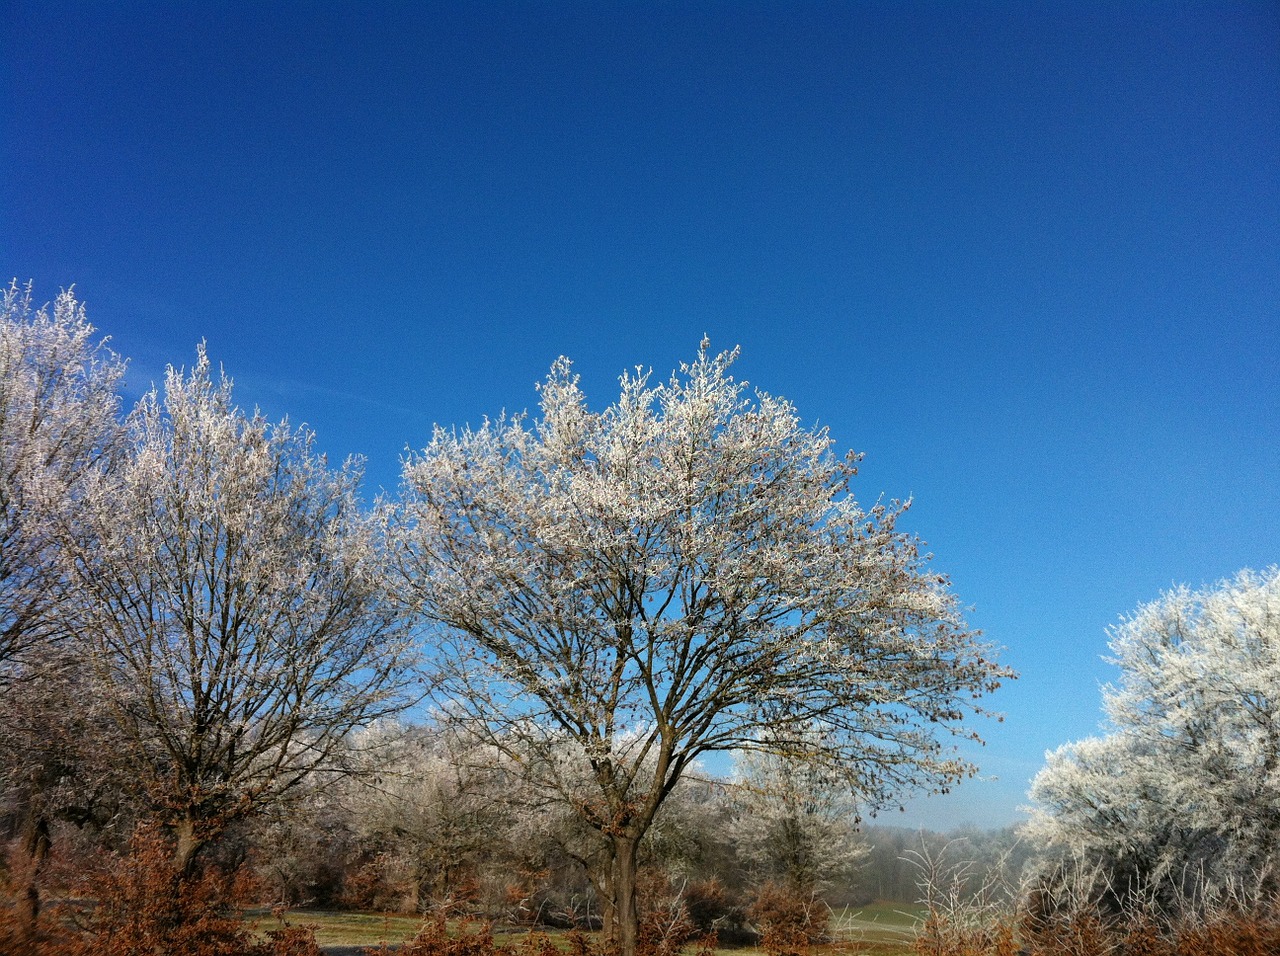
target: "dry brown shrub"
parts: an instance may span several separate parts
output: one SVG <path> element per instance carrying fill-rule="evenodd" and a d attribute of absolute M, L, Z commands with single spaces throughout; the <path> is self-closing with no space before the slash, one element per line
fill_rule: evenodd
<path fill-rule="evenodd" d="M 1011 920 L 1003 918 L 993 918 L 990 923 L 977 925 L 952 921 L 946 916 L 934 910 L 920 928 L 912 944 L 913 952 L 921 956 L 1015 956 L 1019 952 L 1014 925 Z"/>
<path fill-rule="evenodd" d="M 683 898 L 689 917 L 701 934 L 716 934 L 723 930 L 739 930 L 746 918 L 745 913 L 720 882 L 714 878 L 689 883 L 684 889 Z"/>
<path fill-rule="evenodd" d="M 265 932 L 269 940 L 264 944 L 260 944 L 245 956 L 301 956 L 323 956 L 323 952 L 318 945 L 312 928 L 308 926 L 293 926 Z"/>
<path fill-rule="evenodd" d="M 788 887 L 770 882 L 759 887 L 746 916 L 761 934 L 760 945 L 769 956 L 807 956 L 812 945 L 825 941 L 828 937 L 830 910 L 824 902 L 813 894 L 804 894 Z"/>
<path fill-rule="evenodd" d="M 396 853 L 382 852 L 351 867 L 343 876 L 338 902 L 343 908 L 368 911 L 414 913 L 427 908 L 421 894 L 421 887 L 416 879 L 412 862 Z"/>
<path fill-rule="evenodd" d="M 155 829 L 146 829 L 136 834 L 130 852 L 102 871 L 87 890 L 96 901 L 84 930 L 63 944 L 57 956 L 244 956 L 251 944 L 247 929 L 228 905 L 233 896 L 232 880 L 213 870 L 185 878 L 174 868 L 172 847 Z"/>
<path fill-rule="evenodd" d="M 240 908 L 253 888 L 245 870 L 230 875 L 211 868 L 186 877 L 174 867 L 173 845 L 154 827 L 140 828 L 126 855 L 106 858 L 87 880 L 82 892 L 94 902 L 84 911 L 65 909 L 57 915 L 62 937 L 43 941 L 39 956 L 318 956 L 319 952 L 310 927 L 288 927 L 269 932 L 267 942 L 255 941 L 250 927 L 241 919 Z"/>
<path fill-rule="evenodd" d="M 42 921 L 39 916 L 42 904 L 40 872 L 42 859 L 28 850 L 20 839 L 7 847 L 0 847 L 0 952 L 6 956 L 27 956 L 35 953 L 47 940 L 47 919 Z"/>
<path fill-rule="evenodd" d="M 607 944 L 604 948 L 595 946 L 585 934 L 575 929 L 564 935 L 567 956 L 610 956 Z"/>
<path fill-rule="evenodd" d="M 1011 921 L 1004 921 L 997 926 L 994 933 L 994 943 L 993 950 L 994 956 L 1016 956 L 1020 951 L 1017 941 L 1015 928 Z"/>
<path fill-rule="evenodd" d="M 1117 935 L 1123 934 L 1119 944 L 1119 950 L 1126 956 L 1177 956 L 1176 949 L 1150 914 L 1144 912 L 1134 915 L 1125 925 L 1117 927 Z"/>
<path fill-rule="evenodd" d="M 19 918 L 16 895 L 6 870 L 0 865 L 0 953 L 13 954 L 17 956 L 26 956 L 27 945 L 26 941 L 30 930 L 25 921 Z"/>
<path fill-rule="evenodd" d="M 699 937 L 695 941 L 695 956 L 715 956 L 719 941 L 716 933 L 706 933 Z"/>
<path fill-rule="evenodd" d="M 528 933 L 522 939 L 516 950 L 516 956 L 562 956 L 561 951 L 550 937 L 543 933 Z"/>
<path fill-rule="evenodd" d="M 1047 956 L 1111 956 L 1119 950 L 1119 932 L 1097 913 L 1085 910 L 1067 912 L 1052 921 L 1032 941 L 1032 953 Z"/>
<path fill-rule="evenodd" d="M 676 896 L 647 906 L 640 922 L 637 951 L 642 956 L 678 956 L 687 944 L 698 935 L 698 928 L 691 919 L 682 899 Z"/>
<path fill-rule="evenodd" d="M 725 926 L 740 927 L 744 917 L 742 911 L 731 904 L 722 885 L 716 880 L 674 883 L 660 871 L 651 870 L 642 874 L 637 888 L 641 906 L 637 949 L 640 956 L 676 956 L 695 944 L 698 952 L 714 951 L 719 941 L 717 931 Z"/>
<path fill-rule="evenodd" d="M 1180 956 L 1276 956 L 1280 951 L 1280 920 L 1273 914 L 1265 912 L 1224 914 L 1202 924 L 1180 927 L 1177 933 L 1176 953 Z"/>
<path fill-rule="evenodd" d="M 399 956 L 441 956 L 448 952 L 449 938 L 445 918 L 439 913 L 428 918 L 413 939 L 405 942 L 398 950 Z M 366 948 L 365 953 L 369 956 L 385 956 L 393 951 L 385 942 L 376 948 Z"/>
<path fill-rule="evenodd" d="M 34 956 L 38 939 L 34 937 L 35 929 L 29 925 L 29 921 L 21 919 L 8 896 L 0 897 L 0 952 L 12 956 Z"/>
<path fill-rule="evenodd" d="M 541 933 L 527 933 L 516 946 L 500 945 L 495 942 L 491 924 L 463 919 L 453 934 L 449 932 L 445 913 L 437 912 L 428 917 L 416 936 L 394 951 L 399 956 L 562 956 L 561 951 L 549 937 Z M 595 950 L 582 934 L 571 933 L 569 940 L 569 956 L 605 956 Z M 371 956 L 380 956 L 394 952 L 385 943 L 377 948 L 364 951 Z"/>
<path fill-rule="evenodd" d="M 581 932 L 574 929 L 563 936 L 563 949 L 544 933 L 527 933 L 514 945 L 496 943 L 490 924 L 463 919 L 450 933 L 444 912 L 437 912 L 428 917 L 415 937 L 394 950 L 386 943 L 365 950 L 367 956 L 461 956 L 615 956 L 615 950 L 610 943 L 597 944 Z M 693 931 L 688 934 L 679 948 L 674 945 L 675 936 L 670 934 L 662 941 L 646 936 L 642 925 L 641 952 L 666 956 L 678 956 L 691 941 L 696 943 L 695 956 L 714 956 L 716 945 L 715 935 L 698 936 Z M 304 956 L 300 952 L 273 954 L 269 956 Z"/>
<path fill-rule="evenodd" d="M 337 899 L 340 906 L 346 909 L 365 911 L 375 911 L 383 908 L 378 905 L 387 898 L 382 879 L 381 869 L 376 859 L 349 868 L 343 876 Z"/>
<path fill-rule="evenodd" d="M 445 913 L 437 912 L 428 917 L 415 937 L 401 945 L 395 952 L 400 956 L 517 956 L 516 950 L 495 944 L 490 923 L 478 923 L 464 919 L 459 923 L 456 934 L 449 934 Z M 393 952 L 385 943 L 377 949 L 367 949 L 366 954 L 387 954 Z"/>

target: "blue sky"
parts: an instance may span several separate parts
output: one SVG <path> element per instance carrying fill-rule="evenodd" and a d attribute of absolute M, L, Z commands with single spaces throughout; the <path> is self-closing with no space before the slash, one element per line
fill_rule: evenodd
<path fill-rule="evenodd" d="M 189 363 L 201 338 L 236 380 L 239 402 L 310 424 L 331 456 L 367 455 L 369 492 L 396 487 L 400 453 L 426 443 L 432 423 L 459 424 L 535 404 L 534 386 L 558 354 L 571 356 L 598 405 L 613 400 L 616 374 L 639 364 L 664 375 L 709 335 L 715 348 L 742 345 L 737 372 L 867 455 L 854 489 L 862 500 L 915 496 L 908 527 L 926 541 L 978 625 L 1024 676 L 991 701 L 1008 715 L 976 757 L 994 781 L 974 782 L 884 822 L 943 827 L 1010 823 L 1046 748 L 1096 731 L 1107 624 L 1177 582 L 1200 584 L 1280 560 L 1280 18 L 1269 3 L 765 3 L 761 2 L 187 3 L 6 2 L 0 190 L 0 268 L 48 298 L 74 282 L 94 321 L 132 361 L 131 387 L 139 392 L 170 363 Z"/>

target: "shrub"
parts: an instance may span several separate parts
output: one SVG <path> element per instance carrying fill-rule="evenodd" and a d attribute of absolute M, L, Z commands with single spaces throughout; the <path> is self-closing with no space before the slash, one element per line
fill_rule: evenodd
<path fill-rule="evenodd" d="M 268 932 L 268 941 L 257 943 L 238 912 L 252 886 L 242 873 L 227 874 L 213 868 L 185 877 L 173 866 L 173 845 L 154 828 L 141 828 L 135 835 L 127 854 L 115 857 L 92 876 L 84 891 L 96 900 L 85 919 L 72 918 L 77 914 L 64 913 L 63 925 L 68 927 L 62 938 L 50 941 L 41 949 L 42 956 L 320 956 L 310 928 L 288 927 Z"/>
<path fill-rule="evenodd" d="M 747 911 L 747 917 L 760 934 L 760 944 L 770 956 L 804 956 L 812 945 L 827 940 L 830 908 L 814 894 L 804 894 L 792 888 L 770 882 L 762 885 L 757 891 L 753 902 Z"/>
<path fill-rule="evenodd" d="M 172 846 L 152 828 L 136 834 L 130 852 L 102 871 L 88 890 L 97 899 L 85 932 L 66 941 L 59 956 L 239 956 L 243 956 L 251 942 L 241 920 L 227 911 L 234 892 L 231 880 L 214 870 L 184 879 L 174 867 Z"/>
<path fill-rule="evenodd" d="M 308 926 L 288 926 L 281 929 L 267 931 L 268 942 L 252 948 L 246 956 L 324 956 L 316 940 L 313 929 Z"/>
<path fill-rule="evenodd" d="M 1269 911 L 1249 913 L 1222 914 L 1201 924 L 1179 927 L 1175 933 L 1177 954 L 1194 954 L 1198 956 L 1273 956 L 1280 951 L 1280 914 L 1273 908 Z"/>
<path fill-rule="evenodd" d="M 678 896 L 656 901 L 644 909 L 640 924 L 637 950 L 642 956 L 678 956 L 697 933 L 697 927 L 691 919 L 682 899 Z"/>
<path fill-rule="evenodd" d="M 714 933 L 721 936 L 730 935 L 742 929 L 746 916 L 742 908 L 729 894 L 719 880 L 714 877 L 708 880 L 689 883 L 683 893 L 685 905 L 690 919 L 700 934 Z"/>
<path fill-rule="evenodd" d="M 560 950 L 549 937 L 540 933 L 528 933 L 517 947 L 496 944 L 489 923 L 478 923 L 465 919 L 460 922 L 456 933 L 450 935 L 444 913 L 438 912 L 428 917 L 416 936 L 394 951 L 399 956 L 561 956 Z M 573 956 L 601 956 L 581 934 L 571 934 L 569 952 Z M 384 942 L 379 948 L 364 950 L 368 956 L 388 956 L 393 950 Z"/>

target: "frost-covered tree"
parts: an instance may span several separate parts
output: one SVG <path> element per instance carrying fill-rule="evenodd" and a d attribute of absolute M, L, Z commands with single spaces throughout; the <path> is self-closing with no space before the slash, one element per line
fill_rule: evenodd
<path fill-rule="evenodd" d="M 1245 572 L 1204 591 L 1180 586 L 1141 608 L 1111 631 L 1112 660 L 1121 670 L 1120 681 L 1102 691 L 1110 733 L 1063 746 L 1048 755 L 1046 766 L 1033 781 L 1033 833 L 1054 852 L 1104 863 L 1119 891 L 1128 883 L 1183 884 L 1187 879 L 1219 881 L 1250 879 L 1269 872 L 1274 880 L 1280 866 L 1280 568 Z"/>
<path fill-rule="evenodd" d="M 14 893 L 18 953 L 35 938 L 42 906 L 43 876 L 53 848 L 76 829 L 82 834 L 97 839 L 128 823 L 132 811 L 128 770 L 116 759 L 122 752 L 114 723 L 86 677 L 84 666 L 74 653 L 74 640 L 60 641 L 20 667 L 20 677 L 10 682 L 0 694 L 0 847 L 0 871 L 5 871 Z"/>
<path fill-rule="evenodd" d="M 380 725 L 360 737 L 384 736 L 375 772 L 348 789 L 346 800 L 352 809 L 355 831 L 367 844 L 384 852 L 404 874 L 405 898 L 400 903 L 410 910 L 459 901 L 473 892 L 482 866 L 490 857 L 499 858 L 505 842 L 503 835 L 513 829 L 511 800 L 502 755 L 489 747 L 434 728 L 390 728 Z"/>
<path fill-rule="evenodd" d="M 67 701 L 75 699 L 75 669 L 59 647 L 69 632 L 62 609 L 64 590 L 53 533 L 59 516 L 75 510 L 82 498 L 85 476 L 110 458 L 119 433 L 117 386 L 125 363 L 104 346 L 71 290 L 61 292 L 50 307 L 33 308 L 31 284 L 21 287 L 14 281 L 0 293 L 0 819 L 9 818 L 21 841 L 26 882 L 21 917 L 25 932 L 33 932 L 39 911 L 38 873 L 48 850 L 51 820 L 58 810 L 85 803 L 97 790 L 98 773 L 89 774 L 76 745 L 89 725 L 88 708 L 68 708 Z"/>
<path fill-rule="evenodd" d="M 576 907 L 580 916 L 600 915 L 609 929 L 616 923 L 612 881 L 614 855 L 611 840 L 581 810 L 599 800 L 599 787 L 592 764 L 578 740 L 566 734 L 537 734 L 534 728 L 521 728 L 516 739 L 505 739 L 500 746 L 510 757 L 511 784 L 505 795 L 514 811 L 508 836 L 514 846 L 525 848 L 525 864 L 538 869 L 563 869 L 556 861 L 570 861 L 592 888 Z M 736 866 L 725 827 L 728 812 L 724 781 L 704 776 L 696 766 L 689 768 L 671 788 L 658 815 L 637 847 L 637 868 L 677 886 L 713 875 L 723 875 L 728 866 L 716 867 L 713 861 Z M 640 767 L 638 773 L 652 773 L 652 767 Z M 618 748 L 625 750 L 629 741 L 621 740 Z"/>
<path fill-rule="evenodd" d="M 119 432 L 117 387 L 125 364 L 98 339 L 83 306 L 69 289 L 58 294 L 52 308 L 32 308 L 31 286 L 19 287 L 15 280 L 0 296 L 0 689 L 20 664 L 40 663 L 37 650 L 66 633 L 57 605 L 62 587 L 51 530 L 53 515 L 77 507 L 85 475 L 110 454 Z"/>
<path fill-rule="evenodd" d="M 383 564 L 370 518 L 358 508 L 356 464 L 334 471 L 314 449 L 311 433 L 241 412 L 232 402 L 230 380 L 214 378 L 203 346 L 189 375 L 170 368 L 162 397 L 154 390 L 142 399 L 128 420 L 128 450 L 118 467 L 92 476 L 74 517 L 61 528 L 62 564 L 75 594 L 74 625 L 89 654 L 96 679 L 127 742 L 129 762 L 153 809 L 177 836 L 177 869 L 187 871 L 203 843 L 229 820 L 251 814 L 323 768 L 350 730 L 402 707 L 407 642 L 400 616 L 386 599 Z"/>
<path fill-rule="evenodd" d="M 848 883 L 868 849 L 858 838 L 858 809 L 842 779 L 821 767 L 799 766 L 773 754 L 748 750 L 736 762 L 732 800 L 735 811 L 731 831 L 739 856 L 756 881 L 774 881 L 798 897 L 808 897 L 839 881 Z"/>
<path fill-rule="evenodd" d="M 905 504 L 860 506 L 849 492 L 857 457 L 836 458 L 827 430 L 802 427 L 790 402 L 759 392 L 753 396 L 728 373 L 737 351 L 709 356 L 705 340 L 696 360 L 660 385 L 641 372 L 622 376 L 619 400 L 601 412 L 590 411 L 567 359 L 558 360 L 541 388 L 541 418 L 507 417 L 459 432 L 438 428 L 427 448 L 404 464 L 402 500 L 389 523 L 409 602 L 440 631 L 438 691 L 449 712 L 528 752 L 569 736 L 587 759 L 591 787 L 573 808 L 608 846 L 598 876 L 612 905 L 612 933 L 625 956 L 635 953 L 637 850 L 668 796 L 694 760 L 717 751 L 764 750 L 838 772 L 866 806 L 881 805 L 906 787 L 943 788 L 972 770 L 938 736 L 971 735 L 963 720 L 1006 674 L 967 628 L 943 577 L 929 570 L 916 541 L 895 527 Z"/>

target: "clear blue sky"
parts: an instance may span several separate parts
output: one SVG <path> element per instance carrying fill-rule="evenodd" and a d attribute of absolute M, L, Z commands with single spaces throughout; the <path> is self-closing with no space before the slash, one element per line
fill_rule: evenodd
<path fill-rule="evenodd" d="M 665 375 L 709 333 L 714 347 L 743 346 L 738 372 L 868 456 L 855 487 L 860 498 L 916 496 L 909 528 L 926 540 L 979 626 L 1024 676 L 992 701 L 1008 714 L 977 758 L 998 781 L 972 784 L 884 821 L 936 826 L 1011 822 L 1046 748 L 1095 731 L 1108 623 L 1177 581 L 1199 584 L 1280 560 L 1280 20 L 1275 3 L 781 3 L 745 2 L 171 3 L 8 0 L 4 7 L 0 271 L 35 283 L 38 299 L 74 282 L 94 321 L 133 362 L 130 387 L 140 391 L 170 363 L 189 363 L 201 337 L 236 380 L 240 403 L 311 424 L 331 456 L 367 455 L 370 492 L 396 486 L 401 451 L 426 443 L 432 423 L 458 424 L 535 404 L 534 386 L 558 354 L 575 358 L 589 395 L 606 404 L 621 370 L 640 364 Z"/>

